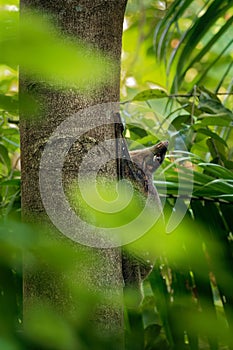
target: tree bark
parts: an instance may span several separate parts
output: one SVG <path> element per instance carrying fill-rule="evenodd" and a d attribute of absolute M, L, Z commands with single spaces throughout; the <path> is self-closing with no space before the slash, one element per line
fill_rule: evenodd
<path fill-rule="evenodd" d="M 33 94 L 33 98 L 40 108 L 35 119 L 25 118 L 24 107 L 22 107 L 20 127 L 21 135 L 22 187 L 22 209 L 24 220 L 47 225 L 46 233 L 54 240 L 70 247 L 77 258 L 77 263 L 73 268 L 70 278 L 73 286 L 80 286 L 80 255 L 84 252 L 89 261 L 82 261 L 83 275 L 88 270 L 86 277 L 88 283 L 88 287 L 93 293 L 116 289 L 117 302 L 112 306 L 107 300 L 109 295 L 104 295 L 101 304 L 94 317 L 102 332 L 116 333 L 122 340 L 123 328 L 123 317 L 121 299 L 123 286 L 122 281 L 121 254 L 118 248 L 98 249 L 88 248 L 71 241 L 54 228 L 45 212 L 41 197 L 39 185 L 39 171 L 41 156 L 48 140 L 51 135 L 58 126 L 72 115 L 96 104 L 119 101 L 120 64 L 122 28 L 125 7 L 127 0 L 110 1 L 100 0 L 62 0 L 58 1 L 48 0 L 21 0 L 21 18 L 23 19 L 28 7 L 32 8 L 46 16 L 49 14 L 60 30 L 62 35 L 69 35 L 87 42 L 113 58 L 117 66 L 111 71 L 106 84 L 99 89 L 87 85 L 88 94 L 81 93 L 75 89 L 55 91 L 49 85 L 39 81 L 33 81 L 33 89 L 29 88 L 32 82 L 21 74 L 20 79 L 20 94 Z M 57 280 L 56 273 L 47 269 L 46 261 L 41 269 L 33 270 L 26 265 L 24 277 L 24 310 L 26 317 L 35 300 L 49 299 L 62 314 L 69 309 L 73 317 L 77 317 L 79 311 L 75 293 L 68 291 L 63 294 L 64 282 L 67 278 L 65 269 L 59 281 Z M 63 168 L 63 181 L 65 188 L 69 187 L 70 181 L 76 178 L 81 160 L 80 146 L 86 153 L 90 140 L 96 143 L 115 137 L 114 124 L 107 123 L 102 127 L 96 128 L 86 133 L 84 138 L 73 146 L 65 160 Z M 103 171 L 106 175 L 116 179 L 116 166 L 106 166 Z M 59 194 L 54 193 L 54 212 L 59 202 Z M 83 133 L 85 120 L 81 118 L 78 132 Z M 58 152 L 64 142 L 64 135 L 58 141 L 57 146 Z M 96 256 L 102 260 L 96 271 Z M 91 115 L 93 126 L 98 115 Z M 107 150 L 102 148 L 103 158 Z M 92 168 L 96 167 L 94 159 Z M 122 348 L 118 343 L 116 349 Z M 56 164 L 56 154 L 53 160 Z"/>

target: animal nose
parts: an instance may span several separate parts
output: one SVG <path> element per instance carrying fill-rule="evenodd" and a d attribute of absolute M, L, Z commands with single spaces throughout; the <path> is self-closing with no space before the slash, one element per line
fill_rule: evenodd
<path fill-rule="evenodd" d="M 167 140 L 163 141 L 162 142 L 163 146 L 167 148 L 168 148 L 169 145 L 169 141 Z"/>

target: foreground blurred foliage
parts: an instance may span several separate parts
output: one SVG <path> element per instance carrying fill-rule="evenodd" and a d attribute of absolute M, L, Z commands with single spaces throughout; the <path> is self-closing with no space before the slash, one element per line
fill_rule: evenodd
<path fill-rule="evenodd" d="M 185 217 L 169 234 L 156 227 L 156 234 L 136 244 L 137 252 L 148 250 L 157 256 L 154 270 L 143 285 L 143 300 L 135 309 L 125 311 L 126 349 L 166 350 L 233 349 L 233 341 L 232 218 L 233 183 L 232 90 L 232 1 L 177 1 L 129 1 L 124 38 L 122 73 L 123 82 L 122 93 L 123 100 L 134 102 L 122 105 L 122 116 L 126 123 L 125 135 L 129 142 L 129 148 L 134 149 L 134 141 L 148 147 L 161 139 L 170 139 L 170 152 L 162 167 L 155 176 L 155 184 L 165 202 L 165 220 L 167 229 L 172 214 L 179 218 L 179 211 L 187 208 Z M 106 79 L 94 56 L 90 62 L 78 55 L 74 61 L 75 44 L 71 42 L 63 46 L 59 34 L 54 29 L 54 37 L 47 36 L 52 26 L 33 14 L 33 27 L 30 16 L 22 28 L 25 40 L 19 45 L 16 28 L 18 24 L 18 1 L 1 2 L 0 27 L 1 56 L 0 75 L 0 249 L 0 348 L 4 350 L 45 349 L 118 349 L 117 340 L 112 336 L 102 337 L 90 322 L 94 310 L 100 303 L 104 293 L 89 293 L 84 278 L 76 290 L 70 280 L 62 281 L 65 294 L 78 295 L 80 314 L 70 317 L 68 304 L 66 312 L 61 314 L 46 297 L 33 304 L 29 310 L 30 322 L 26 322 L 22 333 L 22 254 L 28 268 L 33 272 L 44 268 L 44 262 L 57 276 L 59 282 L 63 273 L 72 276 L 74 263 L 79 264 L 69 244 L 51 242 L 46 238 L 35 240 L 36 230 L 43 238 L 43 230 L 19 224 L 20 208 L 20 174 L 19 153 L 17 64 L 23 61 L 28 74 L 39 76 L 55 88 L 60 88 L 59 81 L 67 77 L 67 86 L 77 87 L 77 76 L 79 81 L 78 88 L 85 88 L 84 78 L 95 75 L 95 79 L 101 82 Z M 101 224 L 113 226 L 112 217 L 97 214 Z M 127 221 L 129 216 L 135 217 L 136 211 L 132 204 L 132 214 L 129 207 L 126 215 L 116 220 Z M 134 303 L 134 292 L 127 297 L 126 304 Z M 80 254 L 80 263 L 89 258 Z M 56 56 L 67 58 L 66 64 Z M 51 50 L 52 45 L 56 45 L 56 51 Z M 176 97 L 176 93 L 186 95 Z M 96 270 L 99 262 L 96 258 Z"/>
<path fill-rule="evenodd" d="M 18 69 L 19 63 L 24 75 L 42 83 L 48 84 L 55 89 L 64 89 L 71 88 L 84 92 L 88 88 L 98 89 L 106 80 L 113 62 L 101 53 L 88 47 L 72 38 L 64 38 L 57 28 L 52 25 L 51 20 L 43 18 L 29 10 L 25 9 L 19 24 L 19 0 L 0 1 L 0 47 L 1 51 L 0 74 L 0 176 L 1 186 L 0 190 L 1 208 L 4 209 L 0 213 L 6 215 L 13 209 L 19 209 L 20 193 L 19 189 L 20 183 L 19 135 L 18 126 Z M 30 95 L 25 92 L 20 97 L 20 107 L 29 118 L 35 115 L 35 103 Z M 33 87 L 29 86 L 28 91 Z"/>
<path fill-rule="evenodd" d="M 114 307 L 117 303 L 117 294 L 110 288 L 96 291 L 91 288 L 87 277 L 90 271 L 97 270 L 100 262 L 98 255 L 94 256 L 93 250 L 88 252 L 80 250 L 78 255 L 71 243 L 63 240 L 59 241 L 47 237 L 46 228 L 31 227 L 12 221 L 0 224 L 0 236 L 1 242 L 0 251 L 1 255 L 0 266 L 1 270 L 0 287 L 1 292 L 0 301 L 0 341 L 1 349 L 68 349 L 72 350 L 79 349 L 118 349 L 118 337 L 110 333 L 103 334 L 96 326 L 94 319 L 102 304 L 107 302 L 114 312 Z M 54 285 L 52 293 L 55 297 L 63 299 L 64 309 L 58 309 L 58 303 L 52 302 L 50 293 L 41 295 L 39 290 L 38 295 L 34 295 L 32 303 L 27 303 L 28 308 L 22 325 L 22 256 L 27 273 L 36 274 L 41 271 L 41 282 L 46 283 L 46 275 L 48 284 L 51 271 L 59 286 Z M 79 277 L 79 285 L 73 283 L 72 277 L 76 273 Z M 90 253 L 95 262 L 95 266 L 89 266 Z M 46 291 L 46 285 L 44 284 L 42 289 Z M 73 313 L 74 308 L 79 312 Z"/>
<path fill-rule="evenodd" d="M 109 69 L 113 64 L 111 60 L 96 50 L 87 46 L 71 37 L 64 37 L 56 27 L 52 23 L 52 17 L 45 18 L 27 9 L 23 8 L 20 23 L 19 20 L 18 1 L 13 1 L 14 5 L 5 0 L 1 6 L 0 17 L 0 24 L 1 62 L 11 67 L 16 67 L 20 64 L 21 70 L 34 81 L 46 82 L 52 85 L 54 89 L 59 88 L 75 88 L 81 90 L 88 88 L 96 88 L 105 82 L 106 76 L 110 73 Z"/>

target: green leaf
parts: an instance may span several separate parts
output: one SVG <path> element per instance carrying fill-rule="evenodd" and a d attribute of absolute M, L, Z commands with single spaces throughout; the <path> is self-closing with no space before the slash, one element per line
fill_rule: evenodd
<path fill-rule="evenodd" d="M 2 139 L 11 145 L 12 145 L 17 148 L 21 147 L 20 146 L 19 143 L 17 143 L 12 140 L 11 140 L 8 138 L 4 136 L 2 136 Z"/>
<path fill-rule="evenodd" d="M 200 98 L 203 99 L 216 101 L 216 102 L 221 103 L 221 102 L 217 95 L 208 89 L 204 86 L 199 86 L 197 90 L 200 94 Z"/>
<path fill-rule="evenodd" d="M 224 167 L 221 166 L 217 164 L 209 163 L 199 163 L 198 165 L 202 168 L 208 171 L 208 175 L 209 174 L 216 177 L 226 179 L 233 179 L 233 172 L 232 172 Z"/>
<path fill-rule="evenodd" d="M 227 169 L 229 169 L 233 170 L 233 161 L 225 159 L 224 161 L 224 165 L 225 165 Z"/>
<path fill-rule="evenodd" d="M 14 135 L 18 136 L 19 134 L 19 129 L 16 127 L 9 127 L 11 128 L 6 128 L 2 129 L 2 134 L 3 132 L 4 136 L 11 136 L 9 135 L 13 136 L 11 135 L 16 136 Z M 9 122 L 10 124 L 10 121 Z"/>
<path fill-rule="evenodd" d="M 198 108 L 203 111 L 208 113 L 215 114 L 222 114 L 229 115 L 233 120 L 233 115 L 231 111 L 224 106 L 223 106 L 221 102 L 217 97 L 218 96 L 214 95 L 215 96 L 207 94 L 205 92 L 201 91 L 201 93 L 199 97 L 199 101 Z"/>
<path fill-rule="evenodd" d="M 183 14 L 193 0 L 186 0 L 184 1 L 175 1 L 172 3 L 163 19 L 159 22 L 156 28 L 154 38 L 154 44 L 156 52 L 157 55 L 160 60 L 164 52 L 164 50 L 163 50 L 166 45 L 166 40 L 165 40 L 168 34 L 170 28 Z M 165 28 L 161 34 L 162 30 L 164 26 Z"/>
<path fill-rule="evenodd" d="M 7 166 L 7 168 L 9 172 L 11 168 L 11 162 L 9 157 L 7 148 L 4 145 L 0 144 L 0 162 Z"/>
<path fill-rule="evenodd" d="M 181 115 L 173 119 L 172 123 L 171 123 L 175 129 L 179 130 L 184 124 L 186 125 L 191 123 L 191 115 L 189 114 L 184 114 L 186 115 Z"/>
<path fill-rule="evenodd" d="M 221 194 L 217 196 L 217 198 L 225 200 L 231 202 L 233 202 L 233 194 Z"/>
<path fill-rule="evenodd" d="M 200 85 L 200 84 L 204 78 L 205 78 L 207 74 L 220 59 L 223 58 L 224 54 L 226 54 L 226 52 L 230 50 L 230 46 L 231 47 L 233 43 L 233 39 L 227 42 L 227 43 L 222 50 L 217 56 L 215 59 L 210 62 L 209 60 L 209 62 L 205 69 L 204 69 L 199 73 L 201 73 L 198 77 L 198 79 L 195 79 L 195 83 L 196 85 Z M 229 70 L 232 66 L 232 62 L 231 61 L 227 69 L 227 72 L 229 72 Z M 221 79 L 223 79 L 223 78 L 226 73 L 225 72 Z M 219 83 L 218 85 L 218 90 L 219 88 Z"/>
<path fill-rule="evenodd" d="M 198 109 L 196 105 L 191 102 L 187 101 L 188 102 L 184 104 L 186 105 L 183 104 L 183 109 L 189 113 L 191 115 L 198 116 L 202 114 L 202 112 Z"/>
<path fill-rule="evenodd" d="M 228 194 L 232 195 L 233 189 L 233 180 L 214 179 L 211 182 L 207 183 L 197 191 L 194 191 L 194 194 L 206 196 L 207 195 L 208 197 L 209 193 L 210 193 L 215 196 L 217 196 L 220 194 Z"/>
<path fill-rule="evenodd" d="M 188 65 L 186 62 L 189 62 L 189 58 L 195 49 L 197 45 L 206 34 L 206 32 L 210 29 L 212 25 L 216 23 L 217 19 L 221 17 L 232 5 L 230 2 L 219 0 L 214 0 L 209 6 L 203 15 L 195 20 L 191 29 L 188 29 L 179 44 L 175 51 L 170 62 L 169 69 L 170 71 L 170 67 L 173 62 L 177 52 L 179 51 L 180 53 L 179 59 L 176 68 L 176 73 L 174 81 L 173 80 L 171 91 L 176 92 L 178 87 L 179 87 L 185 72 Z M 182 45 L 185 41 L 186 45 Z"/>
<path fill-rule="evenodd" d="M 232 123 L 232 119 L 227 113 L 227 115 L 223 113 L 224 114 L 209 115 L 211 114 L 203 114 L 198 117 L 199 121 L 200 119 L 200 124 L 204 126 L 212 125 L 225 126 L 230 126 L 231 121 Z"/>
<path fill-rule="evenodd" d="M 212 138 L 208 138 L 206 142 L 210 152 L 213 159 L 213 163 L 217 163 L 223 165 L 226 158 L 226 150 L 225 145 L 220 142 L 217 140 Z"/>
<path fill-rule="evenodd" d="M 13 96 L 7 96 L 0 94 L 0 110 L 3 110 L 9 112 L 10 114 L 17 115 L 18 113 L 18 103 L 17 99 Z"/>
<path fill-rule="evenodd" d="M 12 179 L 10 180 L 6 180 L 0 183 L 2 187 L 3 186 L 18 186 L 16 187 L 20 186 L 21 182 L 21 180 L 19 179 Z"/>
<path fill-rule="evenodd" d="M 1 61 L 11 66 L 21 65 L 21 70 L 33 79 L 49 82 L 55 87 L 62 88 L 71 86 L 75 88 L 84 89 L 88 86 L 95 88 L 99 84 L 105 83 L 114 67 L 113 61 L 108 57 L 92 47 L 77 41 L 70 37 L 65 37 L 50 22 L 43 17 L 27 9 L 26 12 L 22 11 L 20 23 L 20 38 L 18 27 L 18 16 L 14 13 L 12 14 L 7 11 L 1 11 L 0 16 L 1 52 Z M 9 32 L 5 29 L 9 27 L 10 22 Z"/>
<path fill-rule="evenodd" d="M 147 132 L 142 128 L 141 127 L 133 126 L 134 127 L 129 127 L 130 133 L 130 134 L 132 133 L 138 138 L 142 138 L 146 136 L 147 136 Z"/>
<path fill-rule="evenodd" d="M 195 63 L 196 62 L 200 62 L 203 56 L 209 52 L 211 48 L 217 41 L 228 29 L 231 26 L 233 22 L 233 16 L 226 21 L 226 22 L 215 35 L 212 36 L 212 37 L 206 45 L 204 45 L 203 49 L 198 53 L 188 65 L 185 70 L 184 69 L 183 76 L 184 76 L 188 69 L 192 67 Z"/>
<path fill-rule="evenodd" d="M 226 141 L 222 139 L 219 135 L 206 128 L 207 129 L 202 128 L 198 128 L 197 131 L 197 133 L 203 134 L 208 136 L 218 141 L 223 144 L 223 145 L 227 147 L 227 145 Z"/>
<path fill-rule="evenodd" d="M 165 90 L 158 88 L 154 89 L 151 89 L 145 90 L 137 94 L 132 100 L 133 101 L 145 101 L 153 99 L 158 99 L 168 97 L 167 92 Z"/>
<path fill-rule="evenodd" d="M 8 339 L 8 338 L 4 336 L 5 337 L 1 337 L 0 342 L 0 348 L 6 350 L 19 350 L 19 346 L 18 345 L 15 341 L 14 339 Z"/>

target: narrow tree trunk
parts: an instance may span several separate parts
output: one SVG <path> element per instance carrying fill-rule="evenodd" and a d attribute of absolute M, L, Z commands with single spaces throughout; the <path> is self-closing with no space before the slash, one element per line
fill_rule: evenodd
<path fill-rule="evenodd" d="M 100 0 L 62 0 L 58 1 L 44 0 L 21 0 L 21 13 L 22 21 L 28 6 L 46 15 L 50 14 L 63 35 L 69 34 L 93 45 L 112 57 L 117 63 L 104 87 L 97 89 L 87 85 L 88 94 L 81 94 L 77 90 L 55 91 L 42 82 L 33 81 L 33 87 L 31 91 L 32 82 L 21 76 L 20 81 L 20 93 L 32 93 L 35 100 L 40 107 L 40 111 L 35 120 L 25 118 L 22 107 L 20 128 L 21 132 L 22 186 L 22 206 L 23 216 L 26 221 L 47 224 L 52 227 L 46 214 L 42 201 L 39 186 L 39 169 L 41 156 L 47 141 L 56 128 L 73 114 L 91 106 L 102 103 L 119 101 L 120 63 L 122 27 L 125 7 L 127 0 L 110 1 Z M 53 229 L 52 237 L 70 247 L 75 252 L 79 266 L 74 266 L 71 278 L 73 286 L 80 286 L 80 252 L 85 253 L 89 261 L 82 261 L 83 274 L 88 268 L 87 278 L 90 290 L 99 292 L 115 289 L 118 300 L 113 308 L 107 300 L 108 296 L 104 296 L 99 309 L 94 316 L 102 331 L 106 330 L 123 335 L 122 306 L 119 301 L 122 294 L 122 279 L 121 256 L 119 249 L 98 249 L 81 247 Z M 62 312 L 68 308 L 73 316 L 79 313 L 76 300 L 71 291 L 65 296 L 63 292 L 65 276 L 58 282 L 55 273 L 39 269 L 31 271 L 26 265 L 24 279 L 24 304 L 25 316 L 35 300 L 48 298 Z M 92 130 L 78 143 L 77 147 L 72 147 L 63 167 L 63 181 L 65 186 L 69 185 L 70 181 L 76 177 L 81 160 L 80 153 L 80 147 L 86 151 L 91 140 L 97 143 L 115 137 L 114 125 L 108 123 L 104 126 Z M 116 166 L 109 166 L 104 169 L 106 176 L 117 178 Z M 85 129 L 85 119 L 81 117 L 78 131 L 81 135 Z M 55 212 L 60 193 L 55 193 L 53 203 Z M 98 115 L 91 115 L 93 126 Z M 101 260 L 101 264 L 96 264 L 96 254 Z M 58 142 L 57 146 L 58 154 L 61 142 Z M 103 156 L 109 150 L 103 149 Z M 97 167 L 94 159 L 93 168 Z M 54 155 L 54 163 L 56 163 L 56 155 Z M 118 343 L 116 349 L 120 348 Z"/>

